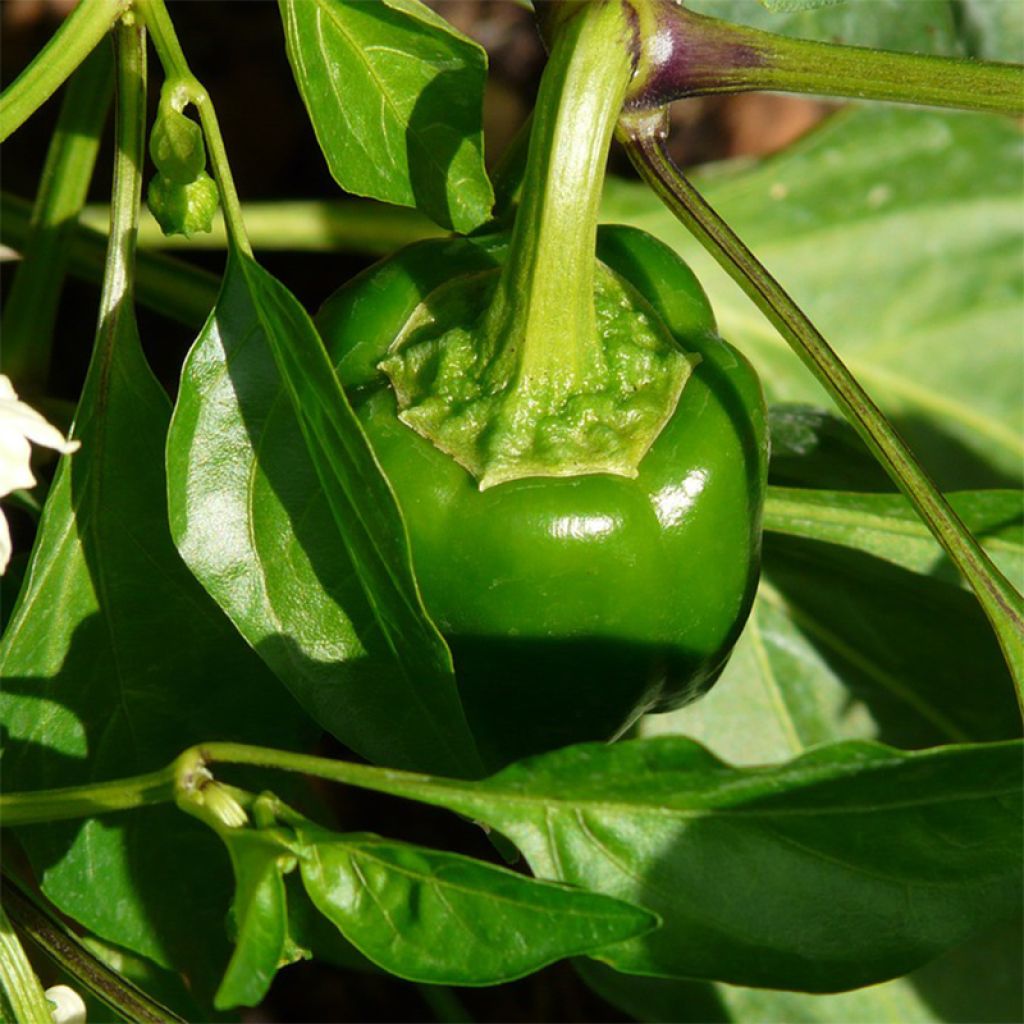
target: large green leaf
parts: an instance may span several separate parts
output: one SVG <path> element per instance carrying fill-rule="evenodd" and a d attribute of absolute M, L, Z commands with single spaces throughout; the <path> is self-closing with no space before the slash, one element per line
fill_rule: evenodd
<path fill-rule="evenodd" d="M 650 909 L 662 918 L 663 928 L 594 955 L 627 973 L 722 980 L 750 986 L 833 992 L 896 977 L 1007 915 L 1022 897 L 1020 872 L 1022 751 L 1020 743 L 945 747 L 913 754 L 862 741 L 823 746 L 783 765 L 743 769 L 730 767 L 692 740 L 664 737 L 609 745 L 582 745 L 520 762 L 477 784 L 406 775 L 373 782 L 373 787 L 453 809 L 499 829 L 523 851 L 536 875 L 581 885 Z"/>
<path fill-rule="evenodd" d="M 414 579 L 404 525 L 390 489 L 347 402 L 314 327 L 294 297 L 248 257 L 232 251 L 219 301 L 187 360 L 167 444 L 171 527 L 184 560 L 242 633 L 319 722 L 360 754 L 382 763 L 468 774 L 476 771 L 475 750 L 456 691 L 450 653 L 424 611 Z"/>
<path fill-rule="evenodd" d="M 321 148 L 336 182 L 349 192 L 421 209 L 443 226 L 466 233 L 487 220 L 494 198 L 483 164 L 481 119 L 486 57 L 482 49 L 416 0 L 280 0 L 290 62 Z"/>
<path fill-rule="evenodd" d="M 1024 354 L 1020 341 L 1022 278 L 1020 257 L 1024 212 L 1020 202 L 1020 135 L 1014 123 L 992 116 L 874 108 L 839 114 L 797 146 L 754 168 L 737 168 L 705 178 L 702 187 L 711 201 L 802 306 L 908 438 L 945 490 L 1019 485 L 1024 453 L 1019 406 Z M 821 390 L 776 332 L 659 202 L 644 187 L 612 180 L 607 191 L 604 216 L 645 228 L 675 246 L 692 264 L 707 289 L 723 333 L 754 360 L 772 402 L 825 401 Z"/>
<path fill-rule="evenodd" d="M 391 841 L 372 835 L 338 835 L 310 825 L 296 829 L 302 879 L 311 900 L 354 946 L 375 963 L 397 975 L 422 982 L 463 985 L 491 985 L 521 977 L 566 956 L 589 951 L 651 931 L 658 924 L 657 918 L 641 909 L 600 894 L 535 880 L 467 857 Z"/>
<path fill-rule="evenodd" d="M 76 785 L 158 769 L 189 744 L 219 736 L 286 747 L 302 746 L 308 736 L 308 720 L 189 574 L 172 543 L 167 521 L 163 451 L 171 405 L 142 356 L 132 312 L 126 306 L 103 322 L 73 431 L 83 447 L 60 465 L 44 510 L 28 576 L 0 648 L 1 706 L 5 734 L 4 785 L 11 790 Z M 166 806 L 70 825 L 33 826 L 20 833 L 47 894 L 59 908 L 100 936 L 190 976 L 194 992 L 207 998 L 215 981 L 216 963 L 227 954 L 223 924 L 229 880 L 214 837 Z"/>

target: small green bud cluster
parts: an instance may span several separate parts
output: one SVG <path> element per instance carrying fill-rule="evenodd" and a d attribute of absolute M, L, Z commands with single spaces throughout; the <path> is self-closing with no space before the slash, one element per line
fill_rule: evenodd
<path fill-rule="evenodd" d="M 199 231 L 209 232 L 218 206 L 218 188 L 206 171 L 206 155 L 202 131 L 197 123 L 183 114 L 165 86 L 150 138 L 150 154 L 157 169 L 157 175 L 151 180 L 147 192 L 147 204 L 165 235 L 180 233 L 188 237 Z"/>

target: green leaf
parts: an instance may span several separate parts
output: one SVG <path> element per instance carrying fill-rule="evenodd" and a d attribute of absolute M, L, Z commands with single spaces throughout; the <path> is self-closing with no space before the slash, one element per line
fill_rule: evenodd
<path fill-rule="evenodd" d="M 1019 412 L 1024 347 L 1019 344 L 1021 298 L 1020 136 L 1011 121 L 989 116 L 873 108 L 840 114 L 790 150 L 757 166 L 736 167 L 705 178 L 701 186 L 712 203 L 804 309 L 907 438 L 945 490 L 1019 486 L 1024 454 Z M 770 325 L 660 203 L 643 186 L 610 181 L 603 214 L 645 229 L 664 239 L 688 259 L 709 293 L 722 333 L 753 359 L 771 402 L 824 402 L 820 388 Z"/>
<path fill-rule="evenodd" d="M 280 0 L 289 60 L 320 145 L 335 181 L 349 192 L 421 209 L 441 225 L 466 234 L 489 217 L 494 195 L 483 165 L 482 102 L 487 60 L 482 48 L 460 34 L 417 0 Z"/>
<path fill-rule="evenodd" d="M 170 514 L 173 534 L 185 561 L 242 633 L 318 721 L 358 753 L 380 763 L 463 774 L 477 772 L 473 742 L 463 715 L 447 646 L 425 614 L 413 574 L 405 529 L 397 505 L 342 391 L 312 322 L 291 294 L 247 257 L 232 251 L 219 301 L 186 362 L 168 444 Z"/>
<path fill-rule="evenodd" d="M 246 829 L 223 829 L 220 834 L 229 851 L 235 880 L 235 892 L 231 912 L 235 930 L 235 948 L 214 1000 L 215 1007 L 222 1010 L 240 1006 L 256 1006 L 263 1000 L 279 967 L 292 960 L 284 955 L 288 946 L 288 915 L 284 875 L 296 865 L 294 855 L 259 832 Z"/>
<path fill-rule="evenodd" d="M 766 504 L 764 526 L 767 531 L 828 542 L 857 549 L 900 566 L 956 583 L 962 582 L 938 544 L 903 495 L 867 494 L 771 487 Z M 984 546 L 998 567 L 1017 589 L 1024 589 L 1024 493 L 1017 491 L 960 492 L 947 495 L 955 511 Z"/>
<path fill-rule="evenodd" d="M 692 740 L 667 738 L 573 747 L 521 762 L 474 786 L 448 780 L 392 779 L 382 789 L 453 809 L 497 828 L 522 850 L 535 873 L 615 896 L 657 913 L 664 923 L 660 930 L 601 951 L 596 957 L 627 973 L 722 980 L 741 985 L 823 992 L 863 986 L 902 974 L 1006 915 L 1022 898 L 1020 873 L 1022 749 L 1019 743 L 945 747 L 913 754 L 861 741 L 824 746 L 783 765 L 744 769 L 729 767 Z"/>
<path fill-rule="evenodd" d="M 296 829 L 301 844 L 300 865 L 304 885 L 313 902 L 365 956 L 388 971 L 408 979 L 427 983 L 482 986 L 514 980 L 563 958 L 631 938 L 657 927 L 655 916 L 610 897 L 534 879 L 463 856 L 386 840 L 372 835 L 337 835 L 310 825 Z"/>
<path fill-rule="evenodd" d="M 958 24 L 957 0 L 873 0 L 869 4 L 859 0 L 689 0 L 687 6 L 698 12 L 788 36 L 878 48 L 956 56 L 967 55 Z"/>
<path fill-rule="evenodd" d="M 308 736 L 309 722 L 189 574 L 173 546 L 167 522 L 163 452 L 171 405 L 141 354 L 134 317 L 126 306 L 102 324 L 74 429 L 82 450 L 62 461 L 46 503 L 26 583 L 0 647 L 0 715 L 5 729 L 4 782 L 9 789 L 56 787 L 127 776 L 161 768 L 189 744 L 228 734 L 252 742 L 301 747 Z M 207 998 L 216 982 L 215 965 L 228 957 L 223 927 L 228 878 L 214 837 L 171 807 L 156 807 L 82 823 L 25 828 L 19 834 L 50 898 L 63 911 L 101 937 L 187 975 L 197 996 Z"/>

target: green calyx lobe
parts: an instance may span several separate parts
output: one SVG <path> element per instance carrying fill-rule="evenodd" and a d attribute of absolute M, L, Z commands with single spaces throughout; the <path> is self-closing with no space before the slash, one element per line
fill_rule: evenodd
<path fill-rule="evenodd" d="M 696 358 L 682 353 L 650 307 L 629 284 L 595 259 L 598 212 L 608 148 L 633 69 L 630 25 L 620 0 L 583 4 L 560 21 L 538 98 L 521 205 L 515 222 L 507 263 L 499 270 L 455 278 L 428 296 L 414 313 L 380 365 L 394 387 L 401 420 L 458 461 L 477 479 L 480 489 L 526 477 L 558 477 L 605 473 L 635 478 L 641 460 L 673 413 Z"/>

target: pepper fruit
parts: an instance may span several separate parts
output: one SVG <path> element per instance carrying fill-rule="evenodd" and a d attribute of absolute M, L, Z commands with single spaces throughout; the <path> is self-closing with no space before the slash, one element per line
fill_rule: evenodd
<path fill-rule="evenodd" d="M 717 336 L 712 310 L 696 278 L 676 254 L 648 234 L 626 227 L 597 227 L 597 209 L 610 137 L 630 71 L 620 6 L 588 3 L 559 30 L 541 86 L 520 210 L 512 234 L 425 241 L 402 250 L 343 286 L 322 307 L 317 321 L 341 380 L 405 517 L 416 576 L 427 608 L 450 645 L 466 716 L 488 767 L 575 742 L 616 738 L 644 712 L 670 710 L 701 695 L 719 675 L 749 611 L 756 585 L 767 461 L 766 414 L 758 378 L 745 359 Z"/>

